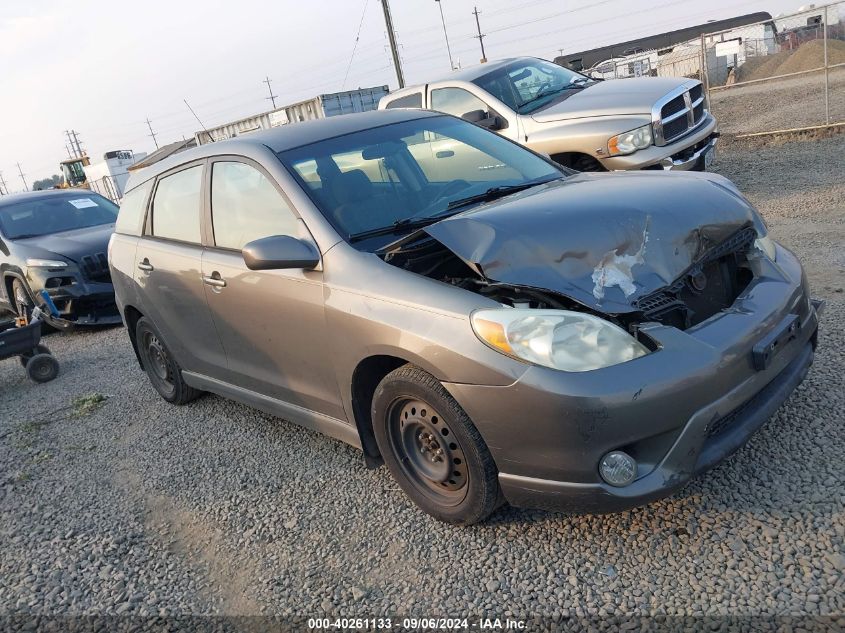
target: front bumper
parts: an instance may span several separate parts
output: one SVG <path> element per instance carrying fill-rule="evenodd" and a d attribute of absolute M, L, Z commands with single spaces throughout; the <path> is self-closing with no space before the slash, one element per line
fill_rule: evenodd
<path fill-rule="evenodd" d="M 109 282 L 87 280 L 75 272 L 58 273 L 31 269 L 27 276 L 28 283 L 33 292 L 45 289 L 58 310 L 59 314 L 58 318 L 46 316 L 45 321 L 56 329 L 68 329 L 75 326 L 119 325 L 122 321 L 116 305 L 113 285 Z M 52 280 L 66 278 L 66 285 L 54 286 Z"/>
<path fill-rule="evenodd" d="M 504 388 L 445 384 L 481 432 L 500 471 L 499 479 L 504 495 L 511 505 L 583 512 L 611 512 L 637 506 L 668 495 L 740 448 L 802 381 L 812 363 L 818 325 L 817 307 L 811 303 L 800 265 L 790 252 L 778 247 L 778 262 L 760 259 L 757 277 L 731 308 L 686 331 L 656 324 L 642 327 L 644 332 L 658 343 L 660 350 L 622 365 L 574 375 L 533 366 L 515 383 Z M 627 487 L 613 487 L 603 481 L 597 470 L 601 457 L 611 450 L 623 450 L 638 460 L 638 478 Z M 753 347 L 790 314 L 797 315 L 801 327 L 761 371 L 754 364 Z"/>
<path fill-rule="evenodd" d="M 681 171 L 700 169 L 705 153 L 714 149 L 719 135 L 715 118 L 708 112 L 705 121 L 698 126 L 695 130 L 682 138 L 664 146 L 652 146 L 629 155 L 604 159 L 600 161 L 607 170 L 624 170 L 657 169 Z"/>

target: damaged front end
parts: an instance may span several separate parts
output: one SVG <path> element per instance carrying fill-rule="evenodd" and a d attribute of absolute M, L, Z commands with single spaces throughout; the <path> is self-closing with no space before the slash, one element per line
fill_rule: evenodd
<path fill-rule="evenodd" d="M 524 310 L 559 310 L 597 316 L 626 331 L 643 347 L 654 350 L 654 343 L 640 332 L 641 324 L 656 323 L 686 330 L 731 307 L 755 277 L 753 261 L 762 254 L 755 244 L 765 230 L 758 216 L 727 180 L 711 175 L 671 177 L 640 174 L 584 175 L 540 186 L 528 192 L 448 218 L 390 246 L 382 255 L 389 264 L 477 293 L 508 307 Z"/>

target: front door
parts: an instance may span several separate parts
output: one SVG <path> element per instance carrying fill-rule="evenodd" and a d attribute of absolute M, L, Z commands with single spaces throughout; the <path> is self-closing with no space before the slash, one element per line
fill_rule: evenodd
<path fill-rule="evenodd" d="M 228 359 L 229 381 L 237 386 L 339 419 L 346 419 L 331 362 L 325 319 L 322 274 L 318 271 L 294 270 L 252 271 L 244 264 L 241 249 L 247 242 L 272 235 L 286 235 L 311 240 L 307 230 L 269 175 L 258 165 L 241 158 L 223 158 L 211 163 L 210 212 L 214 240 L 203 256 L 202 269 L 207 300 Z"/>
<path fill-rule="evenodd" d="M 207 306 L 201 272 L 202 251 L 201 224 L 203 162 L 185 167 L 159 178 L 153 195 L 147 226 L 137 246 L 134 273 L 140 295 L 144 297 L 143 310 L 162 334 L 168 347 L 183 369 L 219 378 L 226 369 L 226 361 L 223 349 Z"/>

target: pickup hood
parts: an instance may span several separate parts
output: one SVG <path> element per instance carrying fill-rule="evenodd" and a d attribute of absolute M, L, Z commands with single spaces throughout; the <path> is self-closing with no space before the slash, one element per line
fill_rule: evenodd
<path fill-rule="evenodd" d="M 576 92 L 567 98 L 554 102 L 530 115 L 534 120 L 541 123 L 586 117 L 632 115 L 650 115 L 656 101 L 678 87 L 684 85 L 694 86 L 698 81 L 664 77 L 665 78 L 641 78 L 629 80 L 611 80 L 598 82 Z"/>
<path fill-rule="evenodd" d="M 106 252 L 110 237 L 114 230 L 114 223 L 18 240 L 17 244 L 23 248 L 22 256 L 46 258 L 56 254 L 79 264 L 83 256 Z"/>
<path fill-rule="evenodd" d="M 549 183 L 451 217 L 423 229 L 490 281 L 547 290 L 566 296 L 594 310 L 610 315 L 636 311 L 636 300 L 668 285 L 679 277 L 706 252 L 744 227 L 755 225 L 760 233 L 766 231 L 757 213 L 726 178 L 710 174 L 627 172 L 616 174 L 581 174 Z"/>

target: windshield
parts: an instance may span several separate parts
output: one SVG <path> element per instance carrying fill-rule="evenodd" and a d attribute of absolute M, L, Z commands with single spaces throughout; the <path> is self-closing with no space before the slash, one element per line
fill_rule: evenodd
<path fill-rule="evenodd" d="M 514 110 L 522 114 L 536 111 L 566 92 L 581 89 L 595 82 L 592 79 L 553 63 L 538 59 L 518 61 L 481 77 L 473 82 L 508 105 Z"/>
<path fill-rule="evenodd" d="M 390 235 L 411 231 L 419 223 L 430 222 L 473 205 L 542 182 L 561 178 L 565 173 L 552 164 L 510 141 L 470 123 L 449 116 L 429 117 L 379 127 L 323 141 L 280 153 L 279 158 L 297 178 L 324 215 L 347 240 L 357 242 L 377 229 L 388 229 L 376 241 L 364 240 L 362 250 L 392 241 Z"/>
<path fill-rule="evenodd" d="M 70 195 L 35 197 L 31 200 L 22 200 L 16 203 L 0 206 L 0 228 L 7 239 L 18 239 L 39 236 L 112 223 L 116 220 L 118 207 L 103 197 L 89 192 Z"/>

